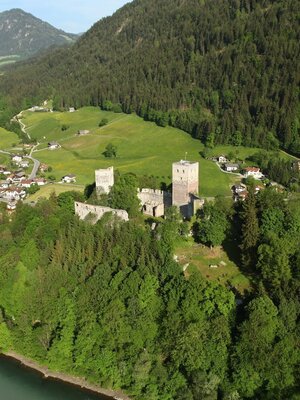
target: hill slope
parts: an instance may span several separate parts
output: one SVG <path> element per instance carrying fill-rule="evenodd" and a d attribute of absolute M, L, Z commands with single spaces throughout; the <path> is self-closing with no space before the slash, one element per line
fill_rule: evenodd
<path fill-rule="evenodd" d="M 0 93 L 9 93 L 11 105 L 17 106 L 26 98 L 29 104 L 54 94 L 56 108 L 70 106 L 97 105 L 107 105 L 106 100 L 121 104 L 125 113 L 133 109 L 140 115 L 163 125 L 167 123 L 185 130 L 210 145 L 221 143 L 256 145 L 271 148 L 280 145 L 296 154 L 300 154 L 299 93 L 299 77 L 298 68 L 300 36 L 298 18 L 300 10 L 299 2 L 288 0 L 255 0 L 248 2 L 233 0 L 202 0 L 136 0 L 122 8 L 111 17 L 99 21 L 70 49 L 58 51 L 13 71 L 13 80 L 11 75 L 4 76 L 0 82 Z"/>
<path fill-rule="evenodd" d="M 53 45 L 62 45 L 74 42 L 76 39 L 76 35 L 67 33 L 61 30 L 55 28 L 49 24 L 20 9 L 11 9 L 11 10 L 0 13 L 0 57 L 9 56 L 18 56 L 22 58 L 30 56 Z"/>

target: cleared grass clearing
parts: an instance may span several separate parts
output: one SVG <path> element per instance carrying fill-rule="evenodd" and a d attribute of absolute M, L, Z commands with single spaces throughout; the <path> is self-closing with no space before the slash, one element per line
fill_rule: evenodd
<path fill-rule="evenodd" d="M 222 247 L 217 247 L 212 249 L 195 243 L 192 240 L 180 242 L 175 250 L 175 254 L 177 255 L 179 264 L 182 266 L 189 263 L 186 273 L 188 275 L 194 271 L 198 271 L 206 279 L 218 282 L 223 285 L 232 285 L 238 292 L 242 294 L 247 290 L 251 290 L 251 280 L 243 274 L 236 264 L 230 259 Z M 211 268 L 210 265 L 217 266 L 217 268 Z M 219 264 L 222 262 L 226 264 L 226 265 Z"/>
<path fill-rule="evenodd" d="M 230 187 L 238 180 L 235 176 L 222 173 L 215 164 L 202 158 L 199 153 L 203 148 L 203 144 L 181 130 L 170 127 L 162 128 L 151 122 L 146 122 L 135 115 L 117 114 L 107 112 L 91 107 L 87 107 L 72 113 L 37 113 L 25 112 L 23 121 L 32 138 L 36 138 L 40 144 L 40 149 L 35 155 L 40 161 L 52 166 L 53 170 L 51 174 L 59 179 L 66 174 L 71 173 L 76 174 L 78 183 L 83 185 L 94 182 L 94 169 L 105 168 L 112 165 L 122 173 L 131 172 L 137 175 L 153 175 L 167 183 L 171 183 L 171 168 L 172 162 L 186 158 L 193 161 L 199 161 L 200 167 L 200 195 L 209 197 L 218 195 L 231 196 Z M 102 155 L 108 142 L 117 146 L 117 159 L 107 159 Z M 61 144 L 62 149 L 51 151 L 45 149 L 48 142 L 54 140 Z M 75 134 L 81 129 L 90 129 L 90 134 L 79 137 Z M 98 125 L 102 118 L 107 118 L 109 122 L 106 126 L 99 128 Z M 68 126 L 67 130 L 61 131 L 62 125 Z"/>
<path fill-rule="evenodd" d="M 0 127 L 0 150 L 6 150 L 11 149 L 11 148 L 13 144 L 19 143 L 20 139 L 19 138 L 15 133 L 8 131 L 5 129 Z"/>
<path fill-rule="evenodd" d="M 251 156 L 256 153 L 262 151 L 262 150 L 263 149 L 254 147 L 234 146 L 225 145 L 221 146 L 217 146 L 211 150 L 211 154 L 212 156 L 227 155 L 230 153 L 234 154 L 236 158 L 244 161 L 247 157 Z M 286 160 L 291 160 L 296 158 L 282 151 L 279 151 L 278 154 L 280 157 Z"/>
<path fill-rule="evenodd" d="M 32 195 L 30 195 L 27 199 L 26 197 L 25 203 L 29 203 L 33 201 L 37 201 L 42 198 L 49 198 L 49 196 L 53 193 L 57 194 L 58 195 L 63 192 L 72 191 L 74 191 L 83 192 L 84 188 L 84 186 L 69 184 L 61 184 L 55 183 L 57 184 L 49 184 L 45 186 L 42 186 L 39 191 Z"/>

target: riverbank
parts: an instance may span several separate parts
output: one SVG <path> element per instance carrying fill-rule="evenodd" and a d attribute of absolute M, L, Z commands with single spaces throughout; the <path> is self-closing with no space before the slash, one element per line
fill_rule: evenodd
<path fill-rule="evenodd" d="M 39 372 L 46 378 L 49 378 L 62 381 L 79 387 L 90 391 L 95 393 L 110 397 L 111 399 L 122 400 L 132 400 L 122 392 L 102 388 L 99 386 L 88 383 L 84 378 L 75 377 L 70 375 L 58 372 L 54 372 L 50 370 L 46 367 L 40 365 L 36 362 L 13 351 L 2 352 L 2 354 L 7 357 L 12 358 L 18 361 L 23 365 Z"/>

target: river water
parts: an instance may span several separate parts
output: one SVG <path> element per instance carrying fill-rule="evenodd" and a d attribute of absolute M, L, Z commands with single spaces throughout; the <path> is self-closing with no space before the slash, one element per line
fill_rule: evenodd
<path fill-rule="evenodd" d="M 102 395 L 98 395 L 79 389 L 81 388 L 76 387 L 63 382 L 44 378 L 41 374 L 33 370 L 23 366 L 17 361 L 10 358 L 0 356 L 0 400 L 111 400 L 113 399 Z"/>

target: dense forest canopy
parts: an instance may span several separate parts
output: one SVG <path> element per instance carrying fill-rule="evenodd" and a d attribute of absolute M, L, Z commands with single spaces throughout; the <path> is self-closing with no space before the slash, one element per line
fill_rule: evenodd
<path fill-rule="evenodd" d="M 144 118 L 154 120 L 161 125 L 170 124 L 185 130 L 209 145 L 220 143 L 243 144 L 268 148 L 279 141 L 281 147 L 295 154 L 300 154 L 299 88 L 299 49 L 300 35 L 299 24 L 300 2 L 291 0 L 219 0 L 136 0 L 123 7 L 111 17 L 98 21 L 72 48 L 60 50 L 7 71 L 0 79 L 0 96 L 5 99 L 5 107 L 13 111 L 50 97 L 54 98 L 54 106 L 58 109 L 70 106 L 96 105 L 107 106 L 107 101 L 126 112 L 135 111 Z M 2 113 L 2 123 L 5 118 Z"/>
<path fill-rule="evenodd" d="M 231 238 L 235 252 L 241 259 L 240 267 L 251 277 L 252 290 L 236 298 L 235 288 L 204 279 L 199 272 L 185 274 L 173 257 L 174 246 L 177 240 L 186 240 L 177 209 L 168 209 L 166 219 L 159 222 L 155 230 L 139 216 L 125 223 L 106 215 L 94 226 L 74 216 L 74 199 L 83 199 L 75 192 L 62 193 L 57 197 L 53 194 L 49 200 L 40 200 L 35 207 L 20 203 L 15 214 L 9 216 L 3 206 L 0 217 L 0 350 L 12 349 L 56 370 L 87 377 L 91 381 L 106 387 L 122 389 L 134 399 L 147 400 L 231 400 L 248 399 L 265 400 L 284 399 L 297 400 L 299 395 L 299 339 L 300 215 L 299 202 L 283 201 L 283 196 L 270 188 L 257 195 L 251 189 L 245 203 L 232 203 L 221 198 L 212 203 L 206 204 L 194 223 L 195 239 L 200 242 L 215 246 Z M 116 194 L 114 198 L 118 205 L 124 199 Z"/>

